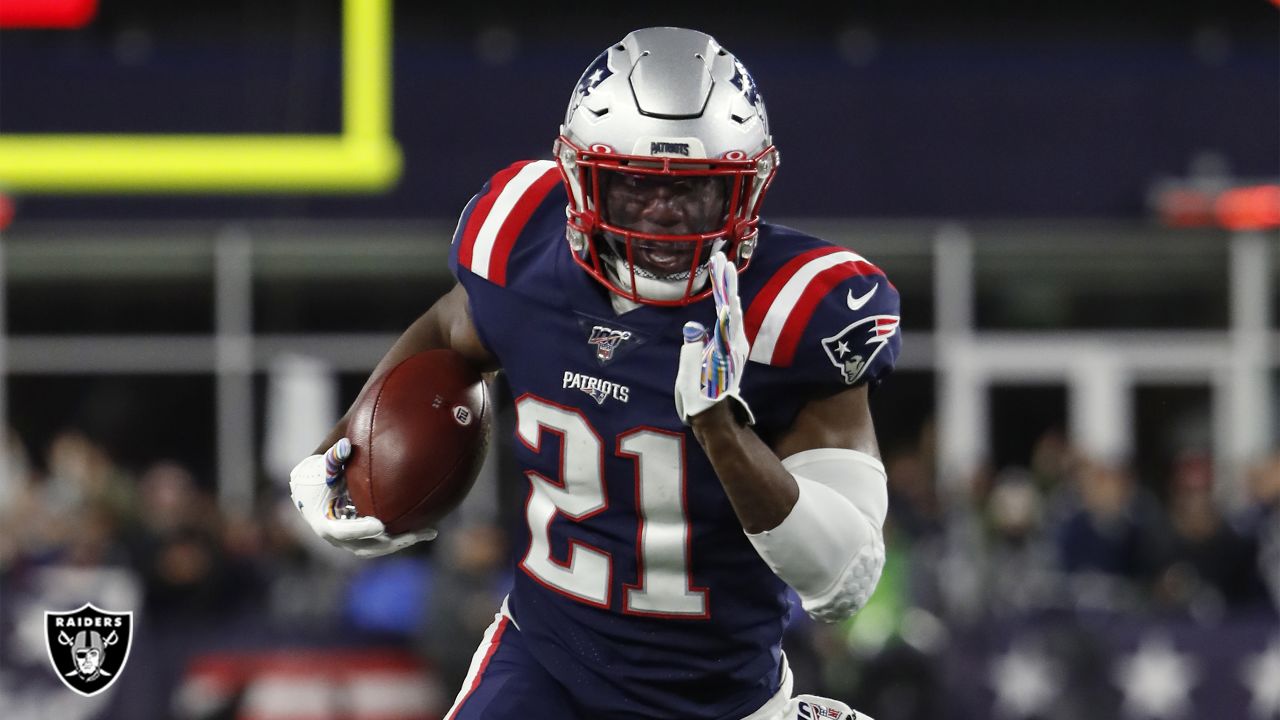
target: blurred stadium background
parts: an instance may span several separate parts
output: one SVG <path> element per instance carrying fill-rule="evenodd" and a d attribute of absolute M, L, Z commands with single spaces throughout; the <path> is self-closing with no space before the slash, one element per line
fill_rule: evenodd
<path fill-rule="evenodd" d="M 826 627 L 795 617 L 786 643 L 801 689 L 842 698 L 879 719 L 1280 718 L 1280 448 L 1277 444 L 1280 272 L 1280 12 L 1266 0 L 1037 3 L 874 3 L 827 10 L 801 1 L 756 12 L 719 2 L 659 11 L 599 6 L 572 15 L 533 4 L 442 7 L 386 0 L 161 3 L 151 0 L 0 0 L 0 405 L 8 432 L 0 474 L 0 716 L 17 720 L 119 718 L 302 720 L 439 718 L 506 586 L 507 538 L 522 494 L 500 449 L 440 540 L 377 562 L 356 563 L 316 541 L 287 506 L 287 471 L 325 432 L 398 332 L 451 285 L 445 259 L 454 217 L 490 173 L 516 159 L 547 156 L 573 80 L 598 50 L 637 26 L 678 23 L 710 32 L 747 61 L 767 97 L 784 163 L 765 215 L 855 247 L 886 269 L 903 294 L 905 339 L 901 368 L 872 399 L 890 477 L 889 564 L 871 605 L 852 622 Z M 87 603 L 137 614 L 127 671 L 103 696 L 77 697 L 50 673 L 42 614 Z"/>

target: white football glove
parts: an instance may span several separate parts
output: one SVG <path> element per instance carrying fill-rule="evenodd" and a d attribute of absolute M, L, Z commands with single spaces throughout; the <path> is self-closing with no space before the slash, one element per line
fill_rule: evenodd
<path fill-rule="evenodd" d="M 828 718 L 842 720 L 875 720 L 869 716 L 853 709 L 843 702 L 826 698 L 801 693 L 793 698 L 783 716 L 787 720 L 824 720 Z"/>
<path fill-rule="evenodd" d="M 418 542 L 435 539 L 438 531 L 429 529 L 392 536 L 386 533 L 383 523 L 375 517 L 358 515 L 347 494 L 343 474 L 346 460 L 350 457 L 352 443 L 346 438 L 342 438 L 322 455 L 312 455 L 302 460 L 290 473 L 291 494 L 294 504 L 316 534 L 334 546 L 345 549 L 360 557 L 375 557 L 395 552 Z"/>
<path fill-rule="evenodd" d="M 710 258 L 710 276 L 717 313 L 717 320 L 710 339 L 705 326 L 692 320 L 683 327 L 684 344 L 681 350 L 675 388 L 675 403 L 678 414 L 686 425 L 694 417 L 729 397 L 735 402 L 740 416 L 745 417 L 748 424 L 754 424 L 754 416 L 739 392 L 742 376 L 750 349 L 743 325 L 736 266 L 728 261 L 722 252 L 717 252 Z"/>

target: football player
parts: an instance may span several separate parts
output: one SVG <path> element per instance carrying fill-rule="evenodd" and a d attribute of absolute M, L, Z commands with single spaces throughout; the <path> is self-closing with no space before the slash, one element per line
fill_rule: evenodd
<path fill-rule="evenodd" d="M 891 370 L 900 346 L 898 293 L 880 269 L 851 250 L 759 219 L 761 204 L 779 166 L 762 96 L 744 65 L 707 34 L 680 28 L 648 28 L 631 33 L 594 59 L 575 87 L 550 160 L 519 162 L 497 173 L 465 207 L 454 235 L 450 265 L 459 283 L 412 324 L 375 369 L 375 376 L 420 350 L 451 347 L 485 371 L 505 371 L 516 415 L 513 451 L 527 478 L 527 532 L 521 540 L 514 586 L 476 652 L 471 670 L 448 715 L 449 720 L 606 718 L 767 719 L 859 716 L 840 702 L 791 694 L 792 680 L 781 645 L 791 585 L 813 618 L 843 620 L 865 604 L 881 573 L 887 495 L 867 395 Z M 377 519 L 333 513 L 347 450 L 344 419 L 290 478 L 295 501 L 318 535 L 363 557 L 382 554 L 434 536 L 433 531 L 389 537 Z"/>

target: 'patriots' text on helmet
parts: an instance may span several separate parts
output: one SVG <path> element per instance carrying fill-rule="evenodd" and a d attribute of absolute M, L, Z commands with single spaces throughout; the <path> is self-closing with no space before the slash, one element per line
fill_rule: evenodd
<path fill-rule="evenodd" d="M 575 87 L 555 148 L 555 156 L 569 194 L 567 237 L 576 262 L 612 291 L 637 303 L 681 306 L 710 294 L 706 261 L 719 249 L 742 270 L 748 263 L 757 239 L 760 203 L 778 167 L 779 156 L 772 144 L 763 100 L 745 66 L 707 34 L 682 28 L 649 28 L 632 32 L 593 60 Z"/>

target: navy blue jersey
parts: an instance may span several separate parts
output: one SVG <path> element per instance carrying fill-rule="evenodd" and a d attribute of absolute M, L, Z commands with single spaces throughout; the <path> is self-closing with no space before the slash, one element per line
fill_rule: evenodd
<path fill-rule="evenodd" d="M 565 239 L 565 194 L 554 162 L 537 161 L 516 164 L 496 175 L 466 207 L 454 238 L 450 266 L 468 294 L 475 328 L 506 373 L 516 412 L 514 455 L 527 480 L 527 535 L 517 539 L 519 565 L 509 602 L 511 614 L 534 657 L 566 686 L 585 714 L 613 718 L 668 717 L 717 719 L 741 718 L 765 703 L 779 688 L 782 632 L 789 610 L 786 589 L 749 543 L 704 452 L 675 412 L 673 391 L 684 322 L 695 319 L 711 327 L 716 311 L 711 297 L 685 307 L 643 307 L 618 315 L 605 289 L 574 263 Z M 755 255 L 740 277 L 740 295 L 752 350 L 741 388 L 757 419 L 756 431 L 768 442 L 785 432 L 806 402 L 860 384 L 878 382 L 891 371 L 899 346 L 897 292 L 877 267 L 848 250 L 784 227 L 764 224 Z"/>

